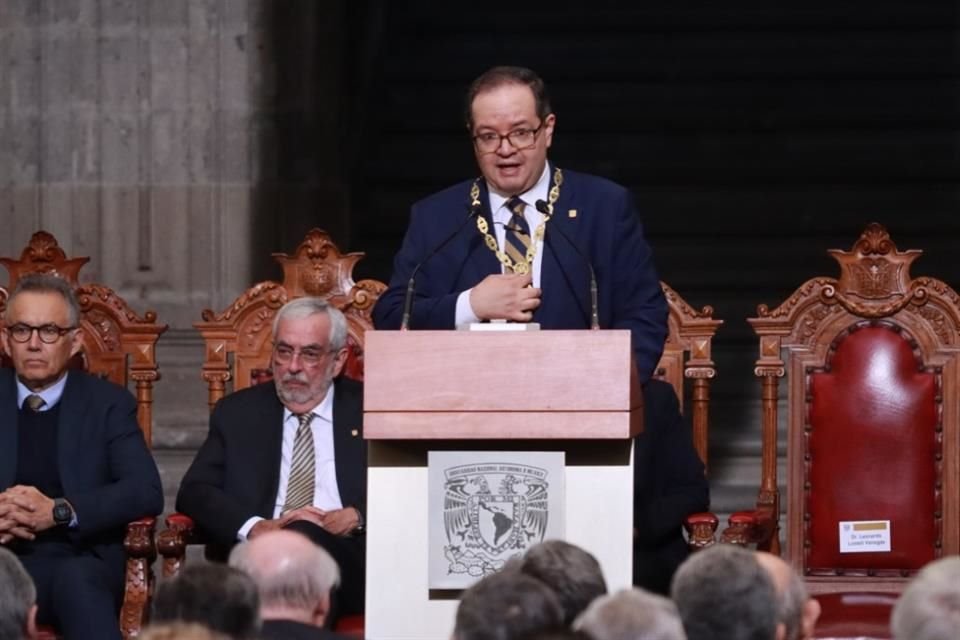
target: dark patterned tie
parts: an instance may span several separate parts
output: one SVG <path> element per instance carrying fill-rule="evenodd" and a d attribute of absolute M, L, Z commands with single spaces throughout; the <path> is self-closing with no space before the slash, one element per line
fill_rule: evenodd
<path fill-rule="evenodd" d="M 296 414 L 299 424 L 295 438 L 289 479 L 285 503 L 283 510 L 285 512 L 311 505 L 313 501 L 315 481 L 315 454 L 312 429 L 309 427 L 315 415 L 311 412 L 304 414 Z"/>
<path fill-rule="evenodd" d="M 29 394 L 25 400 L 25 404 L 34 412 L 39 412 L 43 408 L 46 403 L 44 399 L 40 395 L 34 394 Z"/>
<path fill-rule="evenodd" d="M 515 264 L 525 263 L 527 252 L 531 244 L 530 229 L 524 215 L 525 204 L 519 197 L 513 197 L 507 201 L 506 205 L 513 213 L 505 233 L 505 252 Z"/>

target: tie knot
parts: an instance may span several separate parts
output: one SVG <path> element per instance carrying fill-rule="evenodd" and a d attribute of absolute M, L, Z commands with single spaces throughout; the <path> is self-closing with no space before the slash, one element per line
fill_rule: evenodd
<path fill-rule="evenodd" d="M 524 210 L 526 205 L 524 201 L 518 197 L 514 196 L 509 199 L 506 204 L 509 209 L 513 214 L 522 218 L 524 213 Z"/>
<path fill-rule="evenodd" d="M 315 414 L 312 412 L 307 412 L 309 413 L 295 414 L 295 416 L 299 422 L 299 428 L 303 429 L 309 426 L 313 419 Z"/>
<path fill-rule="evenodd" d="M 32 411 L 37 412 L 47 403 L 40 395 L 35 394 L 31 394 L 26 397 L 25 403 Z"/>

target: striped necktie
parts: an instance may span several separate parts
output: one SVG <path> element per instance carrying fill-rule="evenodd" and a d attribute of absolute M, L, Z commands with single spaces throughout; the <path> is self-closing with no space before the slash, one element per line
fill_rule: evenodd
<path fill-rule="evenodd" d="M 524 215 L 525 203 L 518 197 L 511 197 L 506 204 L 512 213 L 509 224 L 505 227 L 505 240 L 504 249 L 506 254 L 510 257 L 514 264 L 525 263 L 528 250 L 531 244 L 530 229 Z"/>
<path fill-rule="evenodd" d="M 296 414 L 299 424 L 295 438 L 290 472 L 286 496 L 283 511 L 285 512 L 312 505 L 313 501 L 315 482 L 315 456 L 313 434 L 310 426 L 315 414 L 311 413 Z"/>

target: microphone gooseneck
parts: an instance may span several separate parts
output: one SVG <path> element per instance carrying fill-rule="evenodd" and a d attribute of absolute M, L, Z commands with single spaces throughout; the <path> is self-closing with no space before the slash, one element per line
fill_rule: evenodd
<path fill-rule="evenodd" d="M 589 271 L 590 279 L 591 313 L 591 330 L 599 330 L 598 304 L 597 282 L 594 269 L 591 262 L 572 239 L 566 234 L 560 226 L 554 225 L 549 228 L 556 230 L 568 243 L 587 266 Z M 552 207 L 548 203 L 541 199 L 536 201 L 535 208 L 548 219 L 552 216 Z"/>
<path fill-rule="evenodd" d="M 473 204 L 468 207 L 468 214 L 451 234 L 450 234 L 441 242 L 422 260 L 414 267 L 408 280 L 404 302 L 400 330 L 405 331 L 409 329 L 410 318 L 412 310 L 414 291 L 415 293 L 415 278 L 421 268 L 433 257 L 438 253 L 457 236 L 467 223 L 472 219 L 479 215 L 482 209 L 481 204 Z"/>

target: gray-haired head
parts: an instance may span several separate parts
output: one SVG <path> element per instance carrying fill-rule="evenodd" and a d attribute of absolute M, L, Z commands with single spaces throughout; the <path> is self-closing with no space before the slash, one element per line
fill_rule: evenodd
<path fill-rule="evenodd" d="M 755 556 L 760 565 L 766 570 L 773 581 L 778 599 L 778 610 L 779 620 L 785 630 L 785 640 L 802 640 L 813 637 L 814 628 L 821 612 L 820 603 L 810 597 L 803 580 L 797 572 L 783 559 L 771 553 L 758 551 Z"/>
<path fill-rule="evenodd" d="M 6 548 L 0 547 L 0 638 L 14 640 L 18 640 L 30 637 L 28 633 L 33 624 L 31 611 L 36 602 L 36 591 L 33 581 L 16 556 Z"/>
<path fill-rule="evenodd" d="M 584 632 L 593 640 L 685 640 L 686 636 L 676 606 L 668 599 L 637 588 L 622 590 L 614 594 L 602 596 L 593 601 L 575 621 L 573 627 Z"/>
<path fill-rule="evenodd" d="M 778 599 L 772 579 L 751 551 L 730 544 L 718 544 L 693 554 L 680 566 L 672 581 L 671 596 L 678 609 L 688 640 L 771 640 L 776 637 L 778 622 Z"/>
<path fill-rule="evenodd" d="M 20 278 L 6 302 L 5 322 L 9 324 L 9 316 L 13 300 L 22 293 L 47 293 L 56 294 L 62 297 L 68 308 L 68 322 L 71 327 L 77 327 L 80 317 L 80 307 L 73 289 L 69 282 L 63 278 L 55 275 L 42 273 L 31 273 Z"/>
<path fill-rule="evenodd" d="M 259 591 L 262 617 L 266 619 L 291 619 L 310 624 L 321 625 L 329 609 L 331 590 L 340 583 L 340 573 L 336 561 L 323 549 L 298 532 L 278 530 L 269 532 L 234 547 L 230 555 L 229 564 L 245 572 L 252 577 Z"/>
<path fill-rule="evenodd" d="M 346 319 L 342 312 L 324 299 L 313 297 L 301 297 L 288 302 L 279 310 L 274 318 L 272 326 L 272 336 L 275 341 L 281 321 L 288 319 L 302 319 L 318 314 L 325 314 L 329 317 L 331 326 L 328 349 L 335 351 L 342 349 L 346 344 L 348 331 Z"/>
<path fill-rule="evenodd" d="M 463 593 L 456 613 L 453 640 L 522 640 L 536 632 L 561 627 L 563 618 L 561 605 L 555 592 L 539 580 L 513 569 L 504 569 L 480 580 Z"/>
<path fill-rule="evenodd" d="M 893 609 L 891 620 L 891 630 L 895 640 L 954 640 L 960 632 L 960 557 L 952 556 L 937 560 L 924 567 L 899 598 Z"/>
<path fill-rule="evenodd" d="M 564 624 L 568 625 L 596 598 L 607 593 L 607 587 L 600 565 L 594 556 L 580 547 L 562 540 L 547 540 L 529 548 L 515 566 L 524 573 L 540 580 L 556 592 L 564 611 Z"/>

